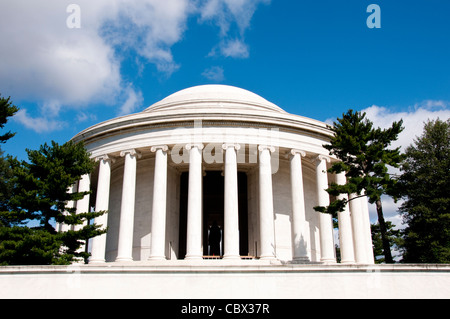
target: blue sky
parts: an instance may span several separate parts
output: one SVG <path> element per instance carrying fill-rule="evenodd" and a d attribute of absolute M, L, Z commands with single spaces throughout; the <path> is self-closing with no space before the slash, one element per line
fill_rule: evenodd
<path fill-rule="evenodd" d="M 55 141 L 63 143 L 80 131 L 99 122 L 122 115 L 140 111 L 170 94 L 182 89 L 201 84 L 218 83 L 236 86 L 255 92 L 289 112 L 324 121 L 334 119 L 350 108 L 366 111 L 376 125 L 385 126 L 400 118 L 404 118 L 406 128 L 397 145 L 407 146 L 420 131 L 426 118 L 450 118 L 450 0 L 409 1 L 391 0 L 351 0 L 343 1 L 321 0 L 296 1 L 278 0 L 62 0 L 1 0 L 0 5 L 0 94 L 10 97 L 21 110 L 7 125 L 7 129 L 17 132 L 17 136 L 1 147 L 5 152 L 22 158 L 26 157 L 25 148 L 36 149 L 45 142 Z M 381 28 L 368 28 L 366 21 L 370 14 L 365 10 L 372 2 L 380 7 Z M 67 19 L 73 12 L 66 9 L 72 2 L 80 7 L 80 28 L 68 28 Z"/>

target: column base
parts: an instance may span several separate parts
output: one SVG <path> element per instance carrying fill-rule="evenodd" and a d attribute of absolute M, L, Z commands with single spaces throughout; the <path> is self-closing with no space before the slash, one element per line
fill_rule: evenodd
<path fill-rule="evenodd" d="M 106 263 L 106 260 L 104 259 L 89 259 L 88 262 L 88 264 L 102 264 Z"/>
<path fill-rule="evenodd" d="M 166 260 L 165 256 L 149 256 L 148 260 L 151 261 L 159 261 Z"/>
<path fill-rule="evenodd" d="M 132 258 L 128 257 L 117 257 L 115 261 L 116 262 L 132 262 L 133 260 Z"/>
<path fill-rule="evenodd" d="M 335 264 L 337 263 L 336 259 L 331 259 L 332 258 L 328 259 L 321 259 L 321 263 L 328 264 Z"/>
<path fill-rule="evenodd" d="M 224 255 L 223 258 L 225 260 L 239 260 L 240 258 L 240 256 L 238 255 Z"/>
<path fill-rule="evenodd" d="M 260 256 L 260 258 L 258 259 L 263 260 L 274 260 L 276 259 L 275 256 L 270 255 L 268 256 Z"/>
<path fill-rule="evenodd" d="M 186 255 L 185 258 L 185 260 L 203 260 L 203 256 L 201 255 Z"/>
<path fill-rule="evenodd" d="M 309 263 L 310 261 L 309 257 L 294 257 L 292 261 L 292 263 Z"/>

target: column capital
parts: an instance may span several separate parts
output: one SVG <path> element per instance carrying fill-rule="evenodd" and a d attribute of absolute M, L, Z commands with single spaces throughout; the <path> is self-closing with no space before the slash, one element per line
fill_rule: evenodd
<path fill-rule="evenodd" d="M 318 155 L 315 159 L 316 162 L 324 161 L 324 160 L 328 163 L 332 162 L 331 161 L 330 157 L 323 155 Z"/>
<path fill-rule="evenodd" d="M 299 154 L 302 156 L 300 157 L 304 157 L 306 156 L 306 152 L 302 150 L 296 149 L 291 149 L 290 154 L 293 155 Z"/>
<path fill-rule="evenodd" d="M 200 143 L 189 143 L 185 145 L 186 150 L 190 150 L 195 147 L 196 147 L 200 150 L 203 150 L 204 146 L 204 144 Z"/>
<path fill-rule="evenodd" d="M 225 143 L 222 145 L 222 149 L 225 150 L 231 147 L 233 147 L 236 151 L 240 150 L 241 147 L 240 144 L 234 143 Z"/>
<path fill-rule="evenodd" d="M 275 147 L 267 145 L 258 145 L 258 151 L 268 150 L 272 153 L 275 152 Z"/>
<path fill-rule="evenodd" d="M 138 156 L 136 157 L 141 158 L 142 156 L 142 154 L 134 149 L 127 149 L 129 150 L 124 150 L 120 152 L 120 156 L 125 158 L 126 154 L 130 154 L 132 156 Z"/>
<path fill-rule="evenodd" d="M 152 151 L 150 152 L 155 152 L 159 149 L 160 149 L 165 152 L 169 151 L 168 150 L 168 146 L 166 145 L 154 145 L 156 146 L 151 146 L 150 150 Z"/>
<path fill-rule="evenodd" d="M 99 156 L 98 156 L 94 158 L 95 162 L 106 161 L 110 161 L 108 162 L 114 163 L 115 161 L 115 159 L 106 154 L 104 154 Z"/>

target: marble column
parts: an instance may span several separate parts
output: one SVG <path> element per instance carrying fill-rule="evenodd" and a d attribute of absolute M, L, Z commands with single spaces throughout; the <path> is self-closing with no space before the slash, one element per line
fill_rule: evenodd
<path fill-rule="evenodd" d="M 167 187 L 167 157 L 168 145 L 163 145 L 161 146 L 155 146 L 151 147 L 151 152 L 156 152 L 155 157 L 154 182 L 153 187 L 152 221 L 151 232 L 151 253 L 149 259 L 152 260 L 165 260 L 165 242 L 166 220 L 166 209 Z"/>
<path fill-rule="evenodd" d="M 96 161 L 99 161 L 99 168 L 97 190 L 95 209 L 95 211 L 107 211 L 109 206 L 110 181 L 111 177 L 111 165 L 114 160 L 107 155 L 104 155 L 96 158 Z M 89 264 L 96 263 L 105 263 L 106 241 L 106 233 L 92 238 L 92 243 L 91 256 L 89 260 Z M 106 213 L 101 216 L 95 218 L 95 224 L 101 226 L 101 229 L 107 229 L 108 213 Z"/>
<path fill-rule="evenodd" d="M 320 237 L 321 261 L 325 263 L 336 263 L 333 235 L 332 215 L 324 213 L 319 213 Z M 325 156 L 319 155 L 316 159 L 316 178 L 318 202 L 318 206 L 328 206 L 330 203 L 329 198 L 329 194 L 325 191 L 328 187 L 327 170 L 327 162 L 331 162 L 329 158 Z"/>
<path fill-rule="evenodd" d="M 308 249 L 308 242 L 305 230 L 306 220 L 305 209 L 304 192 L 303 183 L 302 164 L 301 157 L 303 157 L 307 154 L 304 151 L 292 149 L 290 153 L 291 154 L 290 161 L 291 185 L 292 209 L 292 227 L 293 249 L 293 262 L 309 262 Z"/>
<path fill-rule="evenodd" d="M 274 221 L 273 199 L 272 184 L 271 159 L 271 152 L 275 151 L 274 147 L 260 145 L 258 146 L 259 154 L 259 198 L 260 202 L 259 206 L 260 212 L 260 247 L 261 245 L 260 259 L 275 259 Z"/>
<path fill-rule="evenodd" d="M 238 199 L 238 185 L 237 162 L 237 157 L 236 153 L 240 148 L 240 144 L 225 144 L 221 147 L 225 150 L 224 199 L 224 259 L 240 259 L 239 246 L 239 222 Z"/>
<path fill-rule="evenodd" d="M 203 254 L 202 249 L 202 180 L 203 176 L 202 171 L 202 154 L 203 144 L 187 144 L 186 148 L 189 152 L 189 170 L 188 193 L 187 225 L 186 255 L 185 259 L 202 259 Z"/>
<path fill-rule="evenodd" d="M 361 206 L 360 201 L 357 194 L 350 194 L 349 199 L 350 206 L 352 227 L 355 262 L 359 264 L 365 264 L 367 259 L 366 256 L 365 241 L 363 216 L 361 210 Z"/>
<path fill-rule="evenodd" d="M 341 263 L 355 263 L 353 244 L 353 240 L 351 220 L 349 208 L 347 203 L 343 212 L 338 212 L 338 217 L 339 237 L 340 243 Z M 344 185 L 346 182 L 346 177 L 344 172 L 336 174 L 336 183 L 339 185 Z M 338 199 L 343 200 L 347 200 L 348 196 L 345 194 L 338 195 Z"/>
<path fill-rule="evenodd" d="M 77 201 L 76 206 L 76 214 L 86 213 L 90 211 L 89 206 L 90 196 L 88 195 L 90 194 L 86 195 L 81 199 Z M 78 192 L 89 192 L 90 190 L 90 174 L 86 174 L 81 177 L 81 178 L 78 183 Z M 86 220 L 82 225 L 74 225 L 74 230 L 77 231 L 81 230 L 83 227 L 87 225 L 87 224 Z M 81 252 L 85 250 L 87 245 L 83 244 L 84 245 L 80 246 L 79 252 Z"/>
<path fill-rule="evenodd" d="M 369 213 L 368 200 L 367 196 L 365 196 L 358 199 L 360 202 L 361 211 L 363 223 L 363 231 L 365 240 L 366 262 L 368 264 L 374 264 L 374 259 L 372 239 L 371 231 L 371 227 Z M 363 191 L 363 194 L 365 194 L 365 191 Z"/>
<path fill-rule="evenodd" d="M 89 212 L 89 198 L 90 198 L 89 194 L 87 195 L 86 195 L 81 199 L 76 202 L 76 214 L 79 214 Z M 90 190 L 90 175 L 87 174 L 82 176 L 78 183 L 78 192 L 89 192 Z M 75 225 L 75 230 L 79 230 L 84 226 L 82 225 Z"/>
<path fill-rule="evenodd" d="M 57 226 L 58 231 L 62 232 L 66 232 L 72 229 L 72 226 L 64 223 L 58 223 Z M 76 210 L 76 201 L 70 200 L 66 205 L 67 211 L 63 212 L 65 216 L 69 216 L 69 210 L 72 210 L 74 207 Z M 68 188 L 68 193 L 76 193 L 78 188 L 78 181 Z"/>
<path fill-rule="evenodd" d="M 137 157 L 142 156 L 135 149 L 131 149 L 120 152 L 120 156 L 125 158 L 123 179 L 122 194 L 120 220 L 119 233 L 117 262 L 132 261 L 133 239 L 134 218 L 135 202 L 136 179 Z"/>

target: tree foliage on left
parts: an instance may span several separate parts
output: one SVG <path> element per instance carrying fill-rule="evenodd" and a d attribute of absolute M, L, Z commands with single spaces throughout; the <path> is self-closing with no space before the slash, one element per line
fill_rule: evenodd
<path fill-rule="evenodd" d="M 91 192 L 68 192 L 69 188 L 77 182 L 83 175 L 91 173 L 95 164 L 89 157 L 82 143 L 75 143 L 70 141 L 62 145 L 52 141 L 51 146 L 45 144 L 38 150 L 27 150 L 29 161 L 19 161 L 13 158 L 8 159 L 13 176 L 7 181 L 11 186 L 11 197 L 6 199 L 6 205 L 9 209 L 0 213 L 1 228 L 0 233 L 0 261 L 4 264 L 69 264 L 76 260 L 87 259 L 90 254 L 80 249 L 87 240 L 105 232 L 99 226 L 86 222 L 106 212 L 87 212 L 77 213 L 75 207 L 68 207 L 68 202 L 80 200 Z M 65 224 L 69 226 L 81 226 L 64 232 L 57 232 L 54 227 L 55 223 Z M 31 222 L 39 223 L 36 227 L 24 227 Z"/>
<path fill-rule="evenodd" d="M 8 118 L 13 116 L 19 109 L 17 106 L 13 105 L 11 100 L 10 97 L 6 98 L 2 98 L 0 93 L 0 128 L 4 128 L 4 127 L 8 120 Z M 16 133 L 8 132 L 2 135 L 0 135 L 0 143 L 5 143 L 8 139 L 12 138 L 15 134 Z"/>
<path fill-rule="evenodd" d="M 52 141 L 51 145 L 43 144 L 39 150 L 26 150 L 28 155 L 28 161 L 21 161 L 10 156 L 0 158 L 0 265 L 30 265 L 69 264 L 75 261 L 86 260 L 90 255 L 81 249 L 88 239 L 104 233 L 106 230 L 87 222 L 107 212 L 87 212 L 77 213 L 75 207 L 69 208 L 67 204 L 71 201 L 80 200 L 91 192 L 68 192 L 69 188 L 77 182 L 84 174 L 89 174 L 93 171 L 95 164 L 86 151 L 83 144 L 70 141 L 62 145 Z M 54 226 L 57 222 L 68 225 L 70 230 L 63 232 L 57 232 Z"/>

